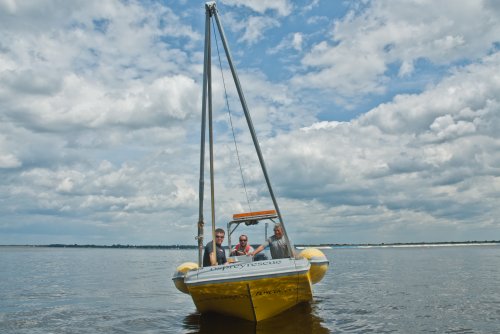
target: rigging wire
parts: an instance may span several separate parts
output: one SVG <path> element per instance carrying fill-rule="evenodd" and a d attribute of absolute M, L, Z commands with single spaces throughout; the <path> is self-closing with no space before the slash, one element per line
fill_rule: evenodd
<path fill-rule="evenodd" d="M 235 148 L 241 176 L 244 189 L 250 213 L 252 211 L 248 195 L 246 184 L 243 173 L 240 158 L 236 140 L 236 138 L 231 115 L 226 87 L 224 76 L 222 68 L 221 56 L 220 55 L 217 36 L 213 20 L 211 20 L 214 33 L 215 42 L 218 56 L 219 64 L 220 69 L 223 83 L 225 99 L 231 127 Z"/>

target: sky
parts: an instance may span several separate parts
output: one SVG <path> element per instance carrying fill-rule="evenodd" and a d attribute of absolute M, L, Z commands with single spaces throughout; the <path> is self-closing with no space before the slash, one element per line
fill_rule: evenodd
<path fill-rule="evenodd" d="M 500 2 L 492 0 L 323 1 L 319 0 L 220 0 L 217 7 L 289 237 L 295 243 L 368 243 L 500 240 Z M 70 244 L 195 245 L 197 230 L 205 10 L 203 1 L 0 0 L 0 244 Z M 234 213 L 273 209 L 262 175 L 218 35 L 212 35 L 212 62 L 215 144 L 215 225 L 225 228 Z M 210 181 L 205 172 L 205 239 L 211 240 Z M 242 227 L 234 233 L 248 233 L 252 244 L 261 242 L 265 227 L 261 224 L 252 228 Z"/>

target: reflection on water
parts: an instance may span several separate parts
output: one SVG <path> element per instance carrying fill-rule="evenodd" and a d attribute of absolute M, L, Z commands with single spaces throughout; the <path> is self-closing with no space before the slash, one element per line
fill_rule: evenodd
<path fill-rule="evenodd" d="M 314 305 L 307 303 L 302 303 L 270 319 L 256 323 L 245 321 L 237 318 L 229 317 L 213 313 L 202 314 L 196 313 L 191 314 L 185 317 L 183 324 L 188 333 L 234 333 L 235 331 L 242 334 L 251 333 L 267 334 L 288 333 L 306 334 L 310 333 L 319 334 L 323 334 L 330 333 L 329 330 L 322 326 L 322 319 L 315 315 Z"/>

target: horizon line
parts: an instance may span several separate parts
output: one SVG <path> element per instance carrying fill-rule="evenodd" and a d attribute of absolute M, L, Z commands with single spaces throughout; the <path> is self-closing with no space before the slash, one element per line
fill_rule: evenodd
<path fill-rule="evenodd" d="M 468 241 L 450 241 L 428 242 L 402 242 L 380 243 L 318 243 L 320 244 L 313 243 L 307 244 L 303 243 L 299 244 L 295 244 L 295 247 L 361 247 L 366 246 L 370 247 L 377 246 L 381 247 L 386 246 L 401 246 L 436 245 L 449 245 L 472 244 L 500 244 L 500 240 L 470 240 Z M 159 244 L 155 245 L 144 245 L 122 244 L 101 245 L 97 244 L 80 244 L 74 243 L 70 244 L 56 243 L 50 244 L 0 244 L 0 247 L 51 247 L 72 248 L 70 247 L 79 248 L 154 248 L 158 249 L 163 248 L 170 248 L 177 249 L 181 248 L 192 249 L 198 249 L 197 245 L 176 244 L 164 245 Z M 222 247 L 227 248 L 227 244 Z"/>

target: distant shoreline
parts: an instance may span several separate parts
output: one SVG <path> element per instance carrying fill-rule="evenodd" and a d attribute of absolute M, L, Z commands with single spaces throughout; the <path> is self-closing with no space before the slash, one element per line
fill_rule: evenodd
<path fill-rule="evenodd" d="M 474 245 L 500 245 L 500 240 L 493 240 L 489 241 L 463 241 L 441 242 L 422 242 L 400 243 L 375 243 L 353 244 L 348 243 L 336 244 L 295 244 L 296 248 L 307 248 L 311 247 L 328 248 L 361 248 L 384 247 L 405 247 L 428 246 L 451 246 Z M 61 248 L 100 248 L 123 249 L 197 249 L 198 245 L 129 245 L 131 244 L 124 245 L 120 244 L 106 245 L 82 244 L 48 244 L 34 245 L 26 244 L 24 245 L 0 245 L 0 247 L 38 247 Z"/>

